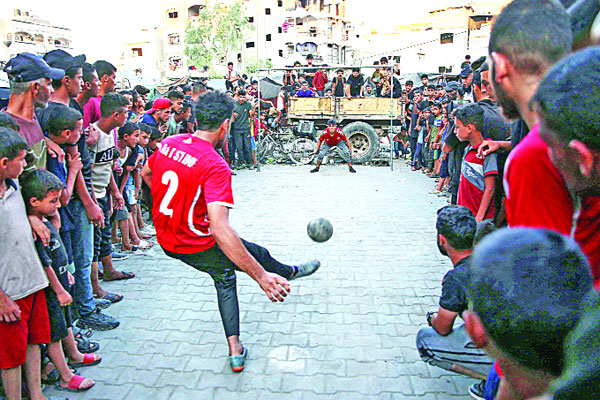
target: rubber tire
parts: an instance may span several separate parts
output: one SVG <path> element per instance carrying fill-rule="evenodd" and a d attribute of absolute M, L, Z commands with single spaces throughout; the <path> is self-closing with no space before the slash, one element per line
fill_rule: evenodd
<path fill-rule="evenodd" d="M 349 124 L 342 129 L 349 142 L 353 145 L 353 150 L 352 161 L 356 164 L 362 164 L 370 161 L 378 154 L 380 145 L 379 137 L 375 129 L 369 124 L 365 122 L 356 121 Z M 367 148 L 359 155 L 355 155 L 355 147 L 351 137 L 358 135 L 363 136 L 361 142 L 365 144 L 362 148 Z M 368 140 L 368 143 L 363 142 Z"/>
<path fill-rule="evenodd" d="M 289 154 L 290 159 L 297 165 L 304 165 L 309 164 L 313 161 L 316 156 L 311 153 L 316 149 L 317 143 L 312 139 L 301 137 L 303 138 L 298 138 L 293 141 L 291 152 Z M 294 152 L 297 148 L 303 150 L 298 153 Z"/>

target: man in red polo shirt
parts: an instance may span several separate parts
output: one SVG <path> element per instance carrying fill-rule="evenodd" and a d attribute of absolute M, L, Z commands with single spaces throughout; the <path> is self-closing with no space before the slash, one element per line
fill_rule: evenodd
<path fill-rule="evenodd" d="M 320 136 L 318 146 L 312 154 L 318 154 L 317 163 L 315 168 L 310 171 L 310 173 L 314 173 L 319 172 L 322 161 L 332 146 L 333 147 L 337 147 L 341 152 L 343 158 L 348 164 L 349 172 L 356 173 L 356 171 L 352 165 L 352 147 L 342 130 L 337 127 L 337 122 L 333 119 L 328 120 L 328 128 L 324 130 L 322 135 Z"/>

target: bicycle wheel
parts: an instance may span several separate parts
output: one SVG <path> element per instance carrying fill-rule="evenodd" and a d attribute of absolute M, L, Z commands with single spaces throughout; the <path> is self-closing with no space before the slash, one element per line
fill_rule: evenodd
<path fill-rule="evenodd" d="M 316 147 L 316 143 L 312 140 L 307 138 L 297 138 L 292 142 L 292 146 L 291 150 L 289 154 L 290 159 L 297 165 L 304 165 L 308 164 L 312 162 L 315 156 L 313 153 Z"/>

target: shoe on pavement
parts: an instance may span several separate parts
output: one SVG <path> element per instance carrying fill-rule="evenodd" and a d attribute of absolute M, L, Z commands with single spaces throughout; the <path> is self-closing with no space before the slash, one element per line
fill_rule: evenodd
<path fill-rule="evenodd" d="M 119 321 L 112 317 L 102 313 L 99 309 L 97 309 L 91 313 L 80 318 L 77 322 L 76 326 L 82 329 L 90 328 L 94 330 L 102 331 L 111 330 L 116 328 L 120 325 Z"/>
<path fill-rule="evenodd" d="M 356 173 L 356 170 L 351 166 L 349 166 L 349 172 L 352 173 Z"/>
<path fill-rule="evenodd" d="M 428 193 L 433 194 L 438 194 L 438 195 L 442 193 L 443 192 L 436 189 L 433 190 Z"/>
<path fill-rule="evenodd" d="M 299 265 L 295 267 L 296 271 L 294 275 L 289 280 L 293 280 L 311 275 L 318 270 L 321 264 L 319 260 L 312 260 L 312 261 L 305 263 Z"/>
<path fill-rule="evenodd" d="M 115 261 L 120 261 L 125 260 L 129 258 L 129 255 L 113 251 L 111 254 L 112 260 Z"/>
<path fill-rule="evenodd" d="M 146 225 L 141 231 L 142 234 L 144 234 L 152 236 L 156 236 L 156 232 L 155 228 L 151 225 Z"/>
<path fill-rule="evenodd" d="M 475 399 L 480 400 L 485 400 L 485 388 L 486 382 L 487 381 L 483 380 L 478 383 L 474 384 L 473 384 L 469 387 L 468 391 L 470 396 Z"/>
<path fill-rule="evenodd" d="M 240 372 L 244 369 L 245 365 L 245 362 L 248 355 L 248 351 L 243 345 L 242 348 L 242 354 L 238 355 L 229 356 L 231 369 L 235 372 Z"/>
<path fill-rule="evenodd" d="M 310 173 L 314 173 L 319 172 L 319 168 L 317 167 L 313 168 L 315 169 L 310 170 Z"/>
<path fill-rule="evenodd" d="M 104 299 L 102 299 L 96 298 L 98 299 L 94 299 L 95 305 L 98 309 L 102 310 L 106 309 L 112 305 L 112 302 L 108 300 Z"/>

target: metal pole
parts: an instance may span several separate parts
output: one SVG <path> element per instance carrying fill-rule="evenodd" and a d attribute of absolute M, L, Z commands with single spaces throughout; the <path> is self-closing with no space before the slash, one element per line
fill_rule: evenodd
<path fill-rule="evenodd" d="M 260 119 L 261 107 L 260 82 L 258 68 L 259 70 L 259 44 L 260 46 L 259 37 L 259 30 L 257 25 L 256 34 L 256 41 L 257 65 L 258 67 L 256 73 L 256 79 L 258 83 L 257 92 L 258 105 L 257 110 L 257 115 L 258 123 L 256 127 L 256 149 L 255 153 L 257 164 L 256 172 L 258 173 L 261 172 L 260 157 L 260 140 L 261 130 L 260 128 L 261 124 Z M 256 20 L 258 24 L 258 18 L 260 14 L 259 9 L 259 1 L 256 2 L 257 16 Z M 254 121 L 251 122 L 254 124 Z"/>
<path fill-rule="evenodd" d="M 390 72 L 390 129 L 390 162 L 391 172 L 394 168 L 393 162 L 394 164 L 393 153 L 394 149 L 393 134 L 393 121 L 394 115 L 393 92 L 394 84 L 393 67 L 391 67 Z"/>

